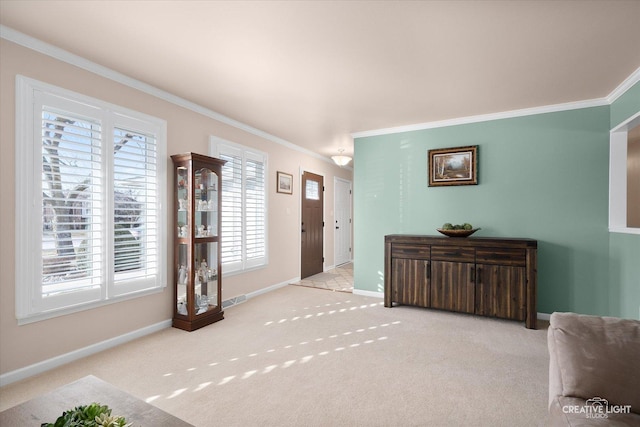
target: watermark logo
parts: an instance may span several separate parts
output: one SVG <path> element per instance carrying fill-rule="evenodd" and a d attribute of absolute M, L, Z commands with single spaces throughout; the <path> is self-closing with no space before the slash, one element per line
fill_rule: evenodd
<path fill-rule="evenodd" d="M 599 397 L 594 397 L 585 401 L 585 405 L 564 405 L 562 408 L 563 413 L 568 414 L 584 414 L 585 418 L 596 419 L 607 419 L 612 414 L 629 414 L 631 411 L 631 405 L 610 405 L 607 399 Z"/>

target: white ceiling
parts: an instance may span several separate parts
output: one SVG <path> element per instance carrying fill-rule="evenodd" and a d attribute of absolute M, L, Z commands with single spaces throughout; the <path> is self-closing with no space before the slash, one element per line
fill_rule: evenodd
<path fill-rule="evenodd" d="M 354 147 L 350 133 L 606 97 L 640 66 L 640 1 L 253 1 L 106 1 L 0 0 L 0 24 L 46 42 L 324 156 L 334 155 L 342 147 L 350 155 Z"/>

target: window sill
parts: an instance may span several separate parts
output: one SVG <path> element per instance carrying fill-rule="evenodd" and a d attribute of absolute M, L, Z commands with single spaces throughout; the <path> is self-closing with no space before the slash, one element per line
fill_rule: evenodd
<path fill-rule="evenodd" d="M 65 315 L 76 313 L 97 308 L 116 303 L 122 302 L 128 300 L 146 296 L 162 292 L 168 287 L 162 286 L 142 291 L 108 299 L 66 308 L 54 310 L 17 319 L 18 326 L 24 325 L 37 322 L 51 319 Z"/>
<path fill-rule="evenodd" d="M 640 235 L 640 228 L 620 227 L 609 227 L 609 232 L 612 233 L 633 234 L 635 234 Z"/>

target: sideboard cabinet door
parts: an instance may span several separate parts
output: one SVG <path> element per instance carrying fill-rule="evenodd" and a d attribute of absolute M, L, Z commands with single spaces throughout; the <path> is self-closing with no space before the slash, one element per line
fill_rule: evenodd
<path fill-rule="evenodd" d="M 526 284 L 526 270 L 524 267 L 495 265 L 487 264 L 477 264 L 477 271 L 476 298 L 476 314 L 487 316 L 524 321 L 526 316 L 526 298 L 525 294 Z"/>
<path fill-rule="evenodd" d="M 475 299 L 475 290 L 473 273 L 475 268 L 473 263 L 438 261 L 432 261 L 431 300 L 430 308 L 435 308 L 468 313 L 474 313 Z"/>
<path fill-rule="evenodd" d="M 429 307 L 429 261 L 421 259 L 394 258 L 392 262 L 392 274 L 391 279 L 392 283 L 393 301 L 400 304 L 424 307 Z"/>
<path fill-rule="evenodd" d="M 446 245 L 431 245 L 432 276 L 431 287 L 431 303 L 430 307 L 435 308 L 468 313 L 474 313 L 475 301 L 474 271 L 475 261 L 475 249 L 471 247 L 461 247 Z"/>

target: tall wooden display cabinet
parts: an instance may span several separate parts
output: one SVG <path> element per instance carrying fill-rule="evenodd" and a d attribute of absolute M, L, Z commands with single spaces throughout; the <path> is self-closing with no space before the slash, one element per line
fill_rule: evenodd
<path fill-rule="evenodd" d="M 171 155 L 174 167 L 174 266 L 173 285 L 174 291 L 173 326 L 180 329 L 191 331 L 223 319 L 222 301 L 221 264 L 220 258 L 221 248 L 221 230 L 220 217 L 221 195 L 221 170 L 226 161 L 194 153 Z"/>

